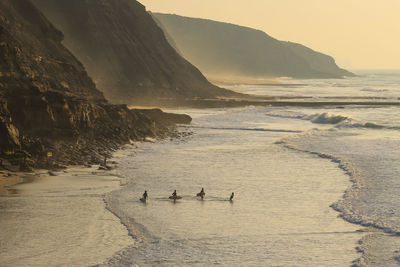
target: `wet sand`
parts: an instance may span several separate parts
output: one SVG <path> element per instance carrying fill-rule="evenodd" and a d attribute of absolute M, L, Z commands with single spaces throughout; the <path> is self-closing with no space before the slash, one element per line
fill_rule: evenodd
<path fill-rule="evenodd" d="M 0 173 L 0 195 L 8 194 L 7 193 L 7 189 L 11 188 L 9 187 L 11 186 L 19 183 L 22 182 L 21 173 L 14 173 L 3 171 L 1 172 Z"/>
<path fill-rule="evenodd" d="M 28 175 L 33 179 L 25 179 L 28 183 L 23 182 L 12 186 L 11 190 L 0 196 L 0 266 L 90 266 L 101 263 L 121 249 L 134 244 L 134 240 L 128 235 L 128 231 L 113 214 L 106 210 L 104 198 L 107 193 L 120 188 L 122 180 L 112 172 L 97 171 L 97 167 L 89 168 L 80 167 L 57 172 L 55 176 L 51 176 L 45 171 Z M 21 176 L 13 176 L 6 179 L 2 177 L 2 188 L 7 183 L 21 182 Z"/>

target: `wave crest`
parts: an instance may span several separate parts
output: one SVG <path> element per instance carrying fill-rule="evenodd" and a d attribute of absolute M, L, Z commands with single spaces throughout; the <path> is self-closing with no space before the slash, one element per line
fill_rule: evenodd
<path fill-rule="evenodd" d="M 331 124 L 338 128 L 362 128 L 377 129 L 381 129 L 400 130 L 400 127 L 390 126 L 386 126 L 375 123 L 369 122 L 358 122 L 350 117 L 345 115 L 337 114 L 333 114 L 325 112 L 323 113 L 317 113 L 309 115 L 299 112 L 279 110 L 275 110 L 267 113 L 268 116 L 292 119 L 298 119 L 310 121 L 316 124 Z"/>
<path fill-rule="evenodd" d="M 315 114 L 307 116 L 306 116 L 302 119 L 309 120 L 314 123 L 323 124 L 337 124 L 344 121 L 349 120 L 349 118 L 345 116 L 332 114 L 328 113 L 324 113 L 320 114 Z"/>

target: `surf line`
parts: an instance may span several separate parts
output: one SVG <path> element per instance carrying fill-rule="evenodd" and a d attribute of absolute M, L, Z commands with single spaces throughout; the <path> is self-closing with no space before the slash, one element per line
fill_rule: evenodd
<path fill-rule="evenodd" d="M 190 128 L 199 129 L 203 129 L 222 130 L 228 130 L 247 131 L 252 131 L 271 132 L 277 132 L 296 133 L 301 133 L 304 131 L 296 130 L 292 130 L 278 129 L 274 129 L 256 128 L 242 128 L 224 127 L 211 127 L 193 126 L 188 127 Z"/>

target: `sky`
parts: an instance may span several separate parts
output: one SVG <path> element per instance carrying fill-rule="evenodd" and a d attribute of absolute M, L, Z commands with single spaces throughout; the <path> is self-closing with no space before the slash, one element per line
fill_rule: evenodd
<path fill-rule="evenodd" d="M 153 12 L 169 13 L 191 17 L 203 18 L 232 23 L 261 30 L 280 40 L 300 43 L 320 52 L 333 56 L 340 67 L 351 69 L 400 69 L 400 0 L 138 0 L 149 10 Z"/>

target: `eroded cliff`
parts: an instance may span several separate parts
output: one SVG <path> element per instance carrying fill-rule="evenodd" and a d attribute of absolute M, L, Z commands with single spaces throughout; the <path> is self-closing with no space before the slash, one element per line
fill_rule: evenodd
<path fill-rule="evenodd" d="M 0 163 L 4 168 L 20 164 L 22 169 L 34 166 L 51 166 L 59 164 L 93 163 L 98 162 L 113 149 L 130 140 L 139 140 L 148 136 L 155 137 L 165 135 L 176 122 L 183 123 L 190 123 L 190 117 L 183 115 L 164 115 L 174 119 L 163 120 L 162 116 L 152 118 L 152 113 L 129 109 L 124 105 L 112 105 L 108 103 L 87 74 L 83 66 L 61 43 L 64 35 L 55 28 L 29 0 L 0 0 Z"/>
<path fill-rule="evenodd" d="M 179 55 L 170 45 L 166 39 L 163 32 L 146 11 L 144 6 L 134 0 L 33 0 L 35 4 L 50 20 L 59 29 L 66 35 L 64 43 L 85 66 L 89 74 L 94 80 L 98 88 L 106 95 L 107 99 L 116 103 L 141 104 L 156 104 L 158 99 L 175 99 L 180 100 L 197 98 L 214 98 L 218 96 L 232 95 L 233 93 L 210 84 L 200 71 Z"/>

